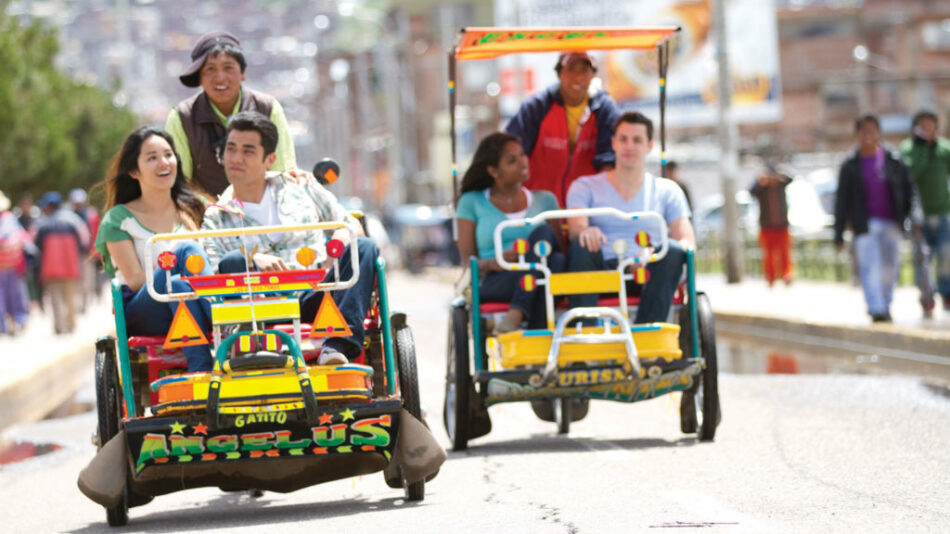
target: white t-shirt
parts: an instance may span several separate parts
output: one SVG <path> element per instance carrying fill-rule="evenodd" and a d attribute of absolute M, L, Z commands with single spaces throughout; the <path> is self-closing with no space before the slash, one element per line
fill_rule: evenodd
<path fill-rule="evenodd" d="M 281 225 L 281 223 L 278 212 L 277 205 L 272 189 L 272 186 L 268 183 L 260 203 L 243 202 L 243 208 L 245 215 L 253 219 L 263 226 Z"/>
<path fill-rule="evenodd" d="M 513 220 L 514 219 L 524 219 L 532 204 L 533 198 L 532 192 L 525 187 L 521 187 L 521 189 L 524 193 L 526 197 L 526 206 L 524 210 L 508 213 L 503 212 L 507 219 Z M 491 202 L 490 197 L 490 188 L 486 188 L 484 191 L 485 198 Z"/>
<path fill-rule="evenodd" d="M 636 195 L 628 200 L 624 200 L 607 178 L 606 171 L 598 174 L 580 177 L 572 183 L 568 191 L 566 201 L 568 209 L 579 208 L 613 207 L 625 212 L 650 211 L 658 212 L 668 224 L 682 218 L 688 218 L 691 214 L 682 189 L 669 179 L 654 176 L 645 172 L 643 185 Z M 594 216 L 589 218 L 590 225 L 599 227 L 607 239 L 608 246 L 601 248 L 605 260 L 617 258 L 610 245 L 616 240 L 623 239 L 628 242 L 628 250 L 635 250 L 634 237 L 639 230 L 646 230 L 654 243 L 659 239 L 659 228 L 647 221 L 630 221 L 611 216 Z"/>

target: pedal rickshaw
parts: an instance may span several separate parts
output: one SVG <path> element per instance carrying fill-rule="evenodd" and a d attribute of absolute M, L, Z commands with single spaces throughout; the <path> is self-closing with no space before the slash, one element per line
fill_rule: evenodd
<path fill-rule="evenodd" d="M 301 323 L 298 294 L 305 291 L 331 292 L 353 286 L 360 275 L 356 246 L 350 248 L 353 271 L 351 278 L 340 280 L 339 261 L 329 268 L 315 263 L 317 255 L 309 246 L 296 251 L 299 268 L 284 271 L 182 276 L 194 290 L 189 293 L 155 292 L 152 270 L 146 270 L 149 293 L 155 300 L 180 303 L 167 337 L 127 336 L 120 286 L 112 283 L 116 335 L 97 339 L 95 366 L 99 453 L 79 477 L 80 490 L 106 508 L 109 525 L 122 525 L 128 521 L 128 507 L 148 503 L 154 496 L 197 487 L 216 486 L 229 490 L 289 492 L 323 482 L 381 471 L 388 486 L 404 489 L 407 501 L 423 500 L 426 479 L 433 476 L 446 456 L 422 421 L 413 337 L 404 314 L 391 312 L 387 293 L 385 260 L 378 258 L 373 303 L 365 320 L 366 338 L 361 357 L 345 365 L 316 365 L 322 337 L 349 334 L 349 328 L 332 298 L 325 296 L 312 324 Z M 344 230 L 355 241 L 352 230 L 339 221 L 305 225 L 260 227 L 154 235 L 146 248 L 146 263 L 152 266 L 153 247 L 166 241 L 287 232 Z M 210 336 L 214 365 L 211 373 L 189 373 L 180 346 L 208 342 Z M 182 301 L 199 298 L 211 300 L 212 333 L 205 335 Z M 333 238 L 325 245 L 328 258 L 341 257 L 346 246 Z M 191 255 L 184 266 L 190 274 L 203 270 L 203 258 Z M 163 252 L 157 255 L 158 265 L 168 270 L 175 253 Z"/>
<path fill-rule="evenodd" d="M 480 297 L 477 258 L 471 258 L 470 265 L 456 285 L 457 296 L 451 304 L 445 391 L 444 423 L 455 450 L 466 449 L 468 441 L 488 433 L 492 427 L 487 408 L 497 403 L 529 401 L 537 417 L 557 424 L 558 433 L 569 433 L 570 424 L 587 416 L 590 398 L 632 403 L 680 390 L 680 429 L 685 433 L 696 433 L 702 441 L 713 440 L 720 416 L 714 322 L 708 297 L 695 289 L 694 251 L 687 250 L 685 279 L 677 292 L 667 322 L 630 324 L 640 299 L 626 295 L 626 280 L 645 282 L 647 264 L 665 256 L 668 238 L 665 221 L 654 212 L 627 213 L 607 208 L 588 209 L 547 211 L 529 219 L 507 220 L 494 229 L 495 259 L 503 269 L 528 272 L 521 282 L 544 290 L 548 328 L 492 335 L 488 325 L 507 311 L 509 303 L 484 302 Z M 680 30 L 675 26 L 643 27 L 521 28 L 464 28 L 449 58 L 449 90 L 452 131 L 453 183 L 457 197 L 454 124 L 456 62 L 526 52 L 562 52 L 621 49 L 657 50 L 659 79 L 661 165 L 665 171 L 665 99 L 670 37 Z M 612 245 L 620 260 L 616 270 L 578 273 L 550 273 L 545 260 L 553 247 L 543 241 L 534 246 L 541 263 L 526 262 L 527 241 L 517 239 L 514 246 L 519 261 L 510 264 L 503 257 L 501 232 L 506 228 L 571 217 L 601 215 L 651 222 L 659 229 L 659 242 L 651 243 L 647 231 L 638 232 L 634 249 L 628 251 L 624 240 Z M 602 294 L 597 307 L 567 309 L 562 297 L 582 293 Z M 580 326 L 579 318 L 600 321 L 599 326 Z"/>

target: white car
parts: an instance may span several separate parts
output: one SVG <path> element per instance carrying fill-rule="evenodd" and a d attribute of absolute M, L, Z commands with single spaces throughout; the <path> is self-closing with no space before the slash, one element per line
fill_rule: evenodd
<path fill-rule="evenodd" d="M 792 235 L 803 237 L 822 237 L 830 231 L 834 218 L 823 206 L 821 197 L 813 184 L 803 179 L 793 179 L 786 189 L 786 197 L 789 208 L 790 231 Z M 714 238 L 721 239 L 723 226 L 723 195 L 715 194 L 705 199 L 696 209 L 693 216 L 693 223 L 699 240 Z M 759 227 L 759 205 L 747 190 L 743 189 L 736 192 L 736 200 L 739 211 L 739 227 L 746 238 L 757 239 Z"/>

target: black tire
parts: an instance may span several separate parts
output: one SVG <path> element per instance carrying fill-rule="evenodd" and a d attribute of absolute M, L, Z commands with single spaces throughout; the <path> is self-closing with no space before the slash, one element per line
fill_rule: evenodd
<path fill-rule="evenodd" d="M 95 382 L 97 403 L 99 450 L 111 439 L 119 433 L 121 424 L 121 397 L 122 393 L 119 385 L 114 344 L 114 340 L 109 339 L 97 341 L 97 350 L 95 358 Z M 107 519 L 109 526 L 125 526 L 128 522 L 129 494 L 129 488 L 127 483 L 119 504 L 114 507 L 106 508 Z"/>
<path fill-rule="evenodd" d="M 685 433 L 697 433 L 700 441 L 712 441 L 721 418 L 721 414 L 718 390 L 718 372 L 714 318 L 708 297 L 703 293 L 698 293 L 696 302 L 699 334 L 699 349 L 705 360 L 705 366 L 692 387 L 683 392 L 680 409 L 681 419 L 681 430 Z M 691 331 L 687 308 L 683 308 L 680 315 L 681 333 L 681 346 L 685 355 L 692 357 Z"/>
<path fill-rule="evenodd" d="M 532 400 L 530 403 L 532 410 L 539 419 L 549 422 L 555 422 L 553 403 L 549 400 Z M 585 418 L 589 414 L 590 399 L 584 398 L 571 398 L 572 407 L 571 408 L 571 422 L 576 422 Z"/>
<path fill-rule="evenodd" d="M 444 424 L 453 449 L 457 451 L 466 450 L 470 432 L 469 428 L 471 403 L 470 392 L 472 385 L 472 377 L 470 371 L 470 358 L 468 338 L 468 313 L 464 307 L 453 307 L 450 318 L 451 322 L 448 334 L 448 346 L 446 360 L 445 397 L 443 415 Z"/>
<path fill-rule="evenodd" d="M 404 408 L 420 421 L 423 421 L 421 405 L 414 342 L 411 330 L 408 325 L 403 324 L 395 327 L 394 337 L 395 353 L 398 364 L 398 374 L 399 388 Z M 425 480 L 409 484 L 403 482 L 407 501 L 420 501 L 424 499 L 425 491 Z"/>
<path fill-rule="evenodd" d="M 552 401 L 555 421 L 557 425 L 559 434 L 568 434 L 570 429 L 570 425 L 573 419 L 573 410 L 574 404 L 571 398 L 560 398 Z"/>

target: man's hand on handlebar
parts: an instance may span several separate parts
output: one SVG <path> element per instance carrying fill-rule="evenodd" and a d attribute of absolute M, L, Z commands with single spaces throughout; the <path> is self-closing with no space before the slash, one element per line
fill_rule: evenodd
<path fill-rule="evenodd" d="M 599 227 L 594 226 L 590 226 L 581 231 L 578 236 L 579 244 L 586 249 L 592 252 L 597 252 L 601 249 L 601 245 L 607 243 L 607 239 Z"/>
<path fill-rule="evenodd" d="M 253 256 L 253 260 L 258 270 L 263 271 L 278 271 L 289 270 L 289 268 L 281 258 L 268 254 L 258 253 Z"/>

